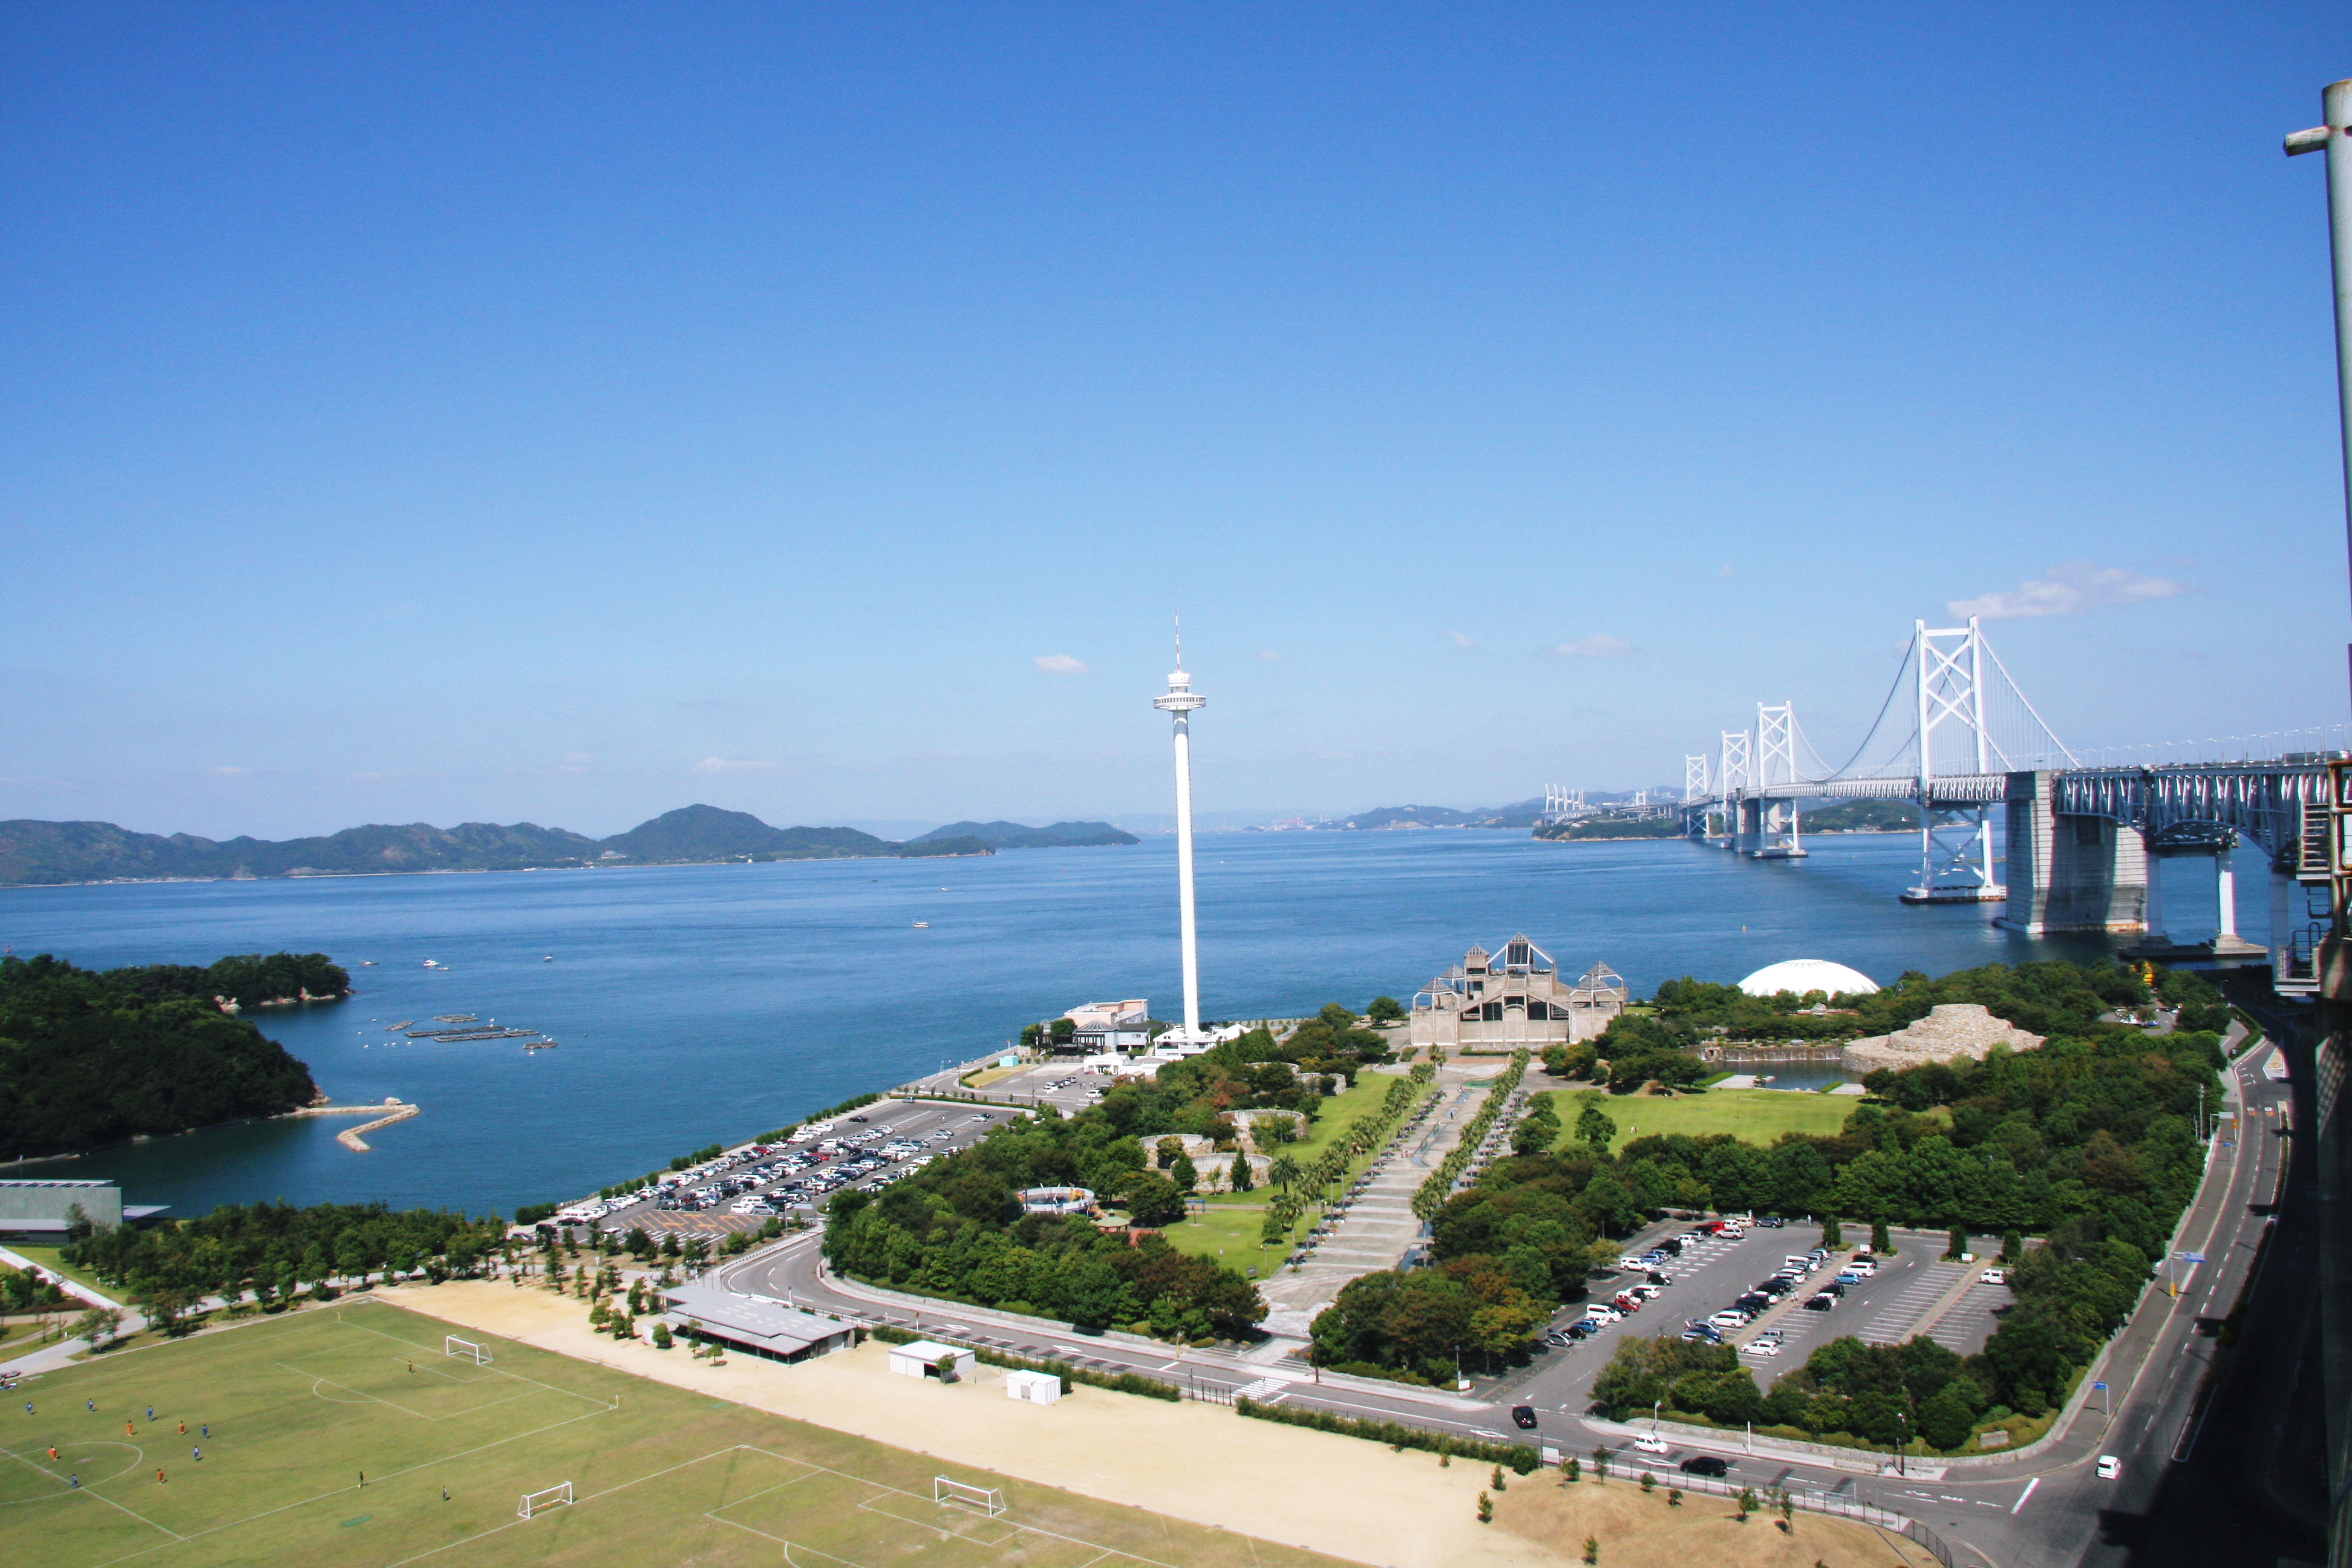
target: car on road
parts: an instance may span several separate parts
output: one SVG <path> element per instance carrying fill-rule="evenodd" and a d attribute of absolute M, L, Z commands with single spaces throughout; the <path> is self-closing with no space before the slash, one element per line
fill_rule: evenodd
<path fill-rule="evenodd" d="M 2102 1455 L 2097 1459 L 2095 1467 L 2096 1477 L 2102 1479 L 2114 1479 L 2119 1478 L 2121 1467 L 2120 1459 L 2115 1455 Z"/>
<path fill-rule="evenodd" d="M 1538 1417 L 1533 1406 L 1523 1405 L 1512 1407 L 1511 1416 L 1516 1426 L 1523 1429 L 1535 1429 L 1538 1426 Z"/>
<path fill-rule="evenodd" d="M 1671 1452 L 1673 1444 L 1663 1438 L 1652 1435 L 1636 1437 L 1632 1445 L 1636 1450 L 1645 1453 L 1663 1456 Z"/>
<path fill-rule="evenodd" d="M 1683 1472 L 1719 1479 L 1727 1475 L 1730 1467 L 1727 1461 L 1717 1456 L 1700 1454 L 1684 1459 L 1678 1467 Z"/>

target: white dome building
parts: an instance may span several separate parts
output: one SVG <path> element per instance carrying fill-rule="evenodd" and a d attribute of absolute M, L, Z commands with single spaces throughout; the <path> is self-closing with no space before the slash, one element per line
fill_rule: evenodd
<path fill-rule="evenodd" d="M 1881 988 L 1860 972 L 1843 964 L 1817 959 L 1799 959 L 1774 963 L 1753 973 L 1738 983 L 1740 990 L 1752 996 L 1769 996 L 1784 991 L 1801 995 L 1817 990 L 1830 995 L 1874 994 Z"/>

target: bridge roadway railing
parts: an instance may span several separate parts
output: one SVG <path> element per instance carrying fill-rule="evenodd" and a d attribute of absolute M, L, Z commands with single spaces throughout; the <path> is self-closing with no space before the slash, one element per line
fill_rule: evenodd
<path fill-rule="evenodd" d="M 2292 858 L 2304 835 L 2305 807 L 2326 805 L 2329 786 L 2326 763 L 2271 761 L 2087 768 L 1943 775 L 1927 780 L 1927 798 L 1937 805 L 1988 805 L 2035 796 L 2034 779 L 2047 780 L 2042 797 L 2056 816 L 2108 817 L 2154 837 L 2178 826 L 2208 825 L 2231 828 L 2255 841 L 2281 863 Z M 1914 776 L 1774 783 L 1736 792 L 1737 799 L 1835 798 L 1919 799 L 1921 783 Z M 1722 795 L 1687 805 L 1685 811 L 1721 810 L 1728 804 Z"/>

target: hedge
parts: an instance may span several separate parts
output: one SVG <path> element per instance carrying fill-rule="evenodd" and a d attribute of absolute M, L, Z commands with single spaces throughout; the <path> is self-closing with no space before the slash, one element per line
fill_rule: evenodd
<path fill-rule="evenodd" d="M 1246 1397 L 1237 1397 L 1234 1408 L 1242 1415 L 1381 1442 L 1396 1448 L 1414 1448 L 1510 1467 L 1517 1475 L 1530 1474 L 1540 1463 L 1537 1451 L 1529 1446 L 1483 1441 L 1432 1432 L 1391 1421 L 1352 1418 L 1326 1412 L 1265 1405 Z"/>

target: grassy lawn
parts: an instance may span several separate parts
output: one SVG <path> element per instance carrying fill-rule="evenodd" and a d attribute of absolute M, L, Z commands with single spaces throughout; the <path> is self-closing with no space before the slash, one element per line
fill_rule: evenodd
<path fill-rule="evenodd" d="M 1322 1101 L 1318 1117 L 1300 1142 L 1279 1147 L 1270 1152 L 1288 1155 L 1304 1170 L 1360 1118 L 1380 1110 L 1394 1077 L 1364 1073 L 1353 1088 Z M 1272 1194 L 1262 1189 L 1245 1194 L 1222 1194 L 1206 1195 L 1213 1208 L 1233 1205 L 1264 1205 Z"/>
<path fill-rule="evenodd" d="M 1753 1143 L 1768 1146 L 1787 1131 L 1830 1135 L 1840 1131 L 1857 1102 L 1854 1097 L 1760 1089 L 1712 1089 L 1698 1095 L 1599 1097 L 1604 1110 L 1619 1128 L 1612 1147 L 1621 1148 L 1634 1138 L 1656 1134 L 1695 1136 L 1728 1133 Z M 1572 1140 L 1584 1090 L 1557 1090 L 1550 1093 L 1567 1139 Z"/>
<path fill-rule="evenodd" d="M 82 1568 L 143 1558 L 184 1568 L 233 1563 L 390 1564 L 454 1549 L 445 1562 L 489 1564 L 830 1563 L 965 1568 L 1060 1568 L 1146 1563 L 1300 1568 L 1332 1559 L 958 1466 L 953 1479 L 1003 1489 L 1008 1510 L 998 1516 L 933 1501 L 939 1460 L 503 1341 L 490 1341 L 492 1365 L 443 1356 L 443 1324 L 384 1305 L 361 1302 L 108 1355 L 26 1383 L 36 1414 L 7 1406 L 0 1497 L 16 1568 Z M 519 1519 L 520 1495 L 569 1481 L 575 1502 Z"/>
<path fill-rule="evenodd" d="M 1198 1214 L 1162 1231 L 1171 1245 L 1184 1252 L 1213 1258 L 1245 1274 L 1252 1265 L 1260 1267 L 1260 1277 L 1265 1277 L 1288 1251 L 1280 1245 L 1261 1249 L 1259 1241 L 1264 1217 L 1263 1200 L 1268 1194 L 1244 1194 L 1239 1202 L 1261 1201 L 1261 1207 L 1246 1208 L 1219 1205 L 1213 1201 L 1205 1214 Z"/>

